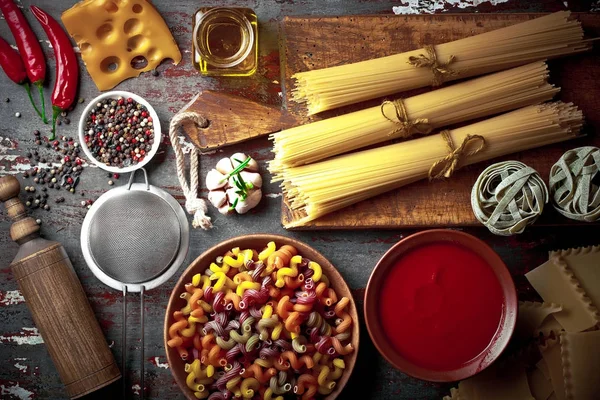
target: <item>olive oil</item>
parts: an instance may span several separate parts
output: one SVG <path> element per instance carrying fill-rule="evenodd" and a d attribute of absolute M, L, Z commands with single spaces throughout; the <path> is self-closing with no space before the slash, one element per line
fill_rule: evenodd
<path fill-rule="evenodd" d="M 258 54 L 257 44 L 258 40 L 257 15 L 249 8 L 200 8 L 193 17 L 194 23 L 192 46 L 193 63 L 202 75 L 213 76 L 249 76 L 255 73 L 257 68 Z"/>

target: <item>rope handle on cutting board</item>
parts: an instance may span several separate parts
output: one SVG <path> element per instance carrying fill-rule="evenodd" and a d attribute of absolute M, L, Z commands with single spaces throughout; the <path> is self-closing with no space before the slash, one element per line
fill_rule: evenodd
<path fill-rule="evenodd" d="M 177 175 L 184 195 L 186 199 L 185 206 L 188 213 L 193 215 L 192 227 L 197 228 L 201 228 L 207 230 L 213 227 L 210 217 L 206 215 L 208 208 L 205 200 L 198 197 L 198 180 L 199 159 L 200 153 L 195 145 L 190 152 L 190 180 L 189 185 L 186 179 L 185 172 L 185 157 L 177 134 L 180 126 L 185 122 L 192 121 L 201 128 L 208 127 L 208 120 L 196 112 L 180 112 L 171 119 L 169 131 L 169 137 L 176 156 L 176 161 Z"/>

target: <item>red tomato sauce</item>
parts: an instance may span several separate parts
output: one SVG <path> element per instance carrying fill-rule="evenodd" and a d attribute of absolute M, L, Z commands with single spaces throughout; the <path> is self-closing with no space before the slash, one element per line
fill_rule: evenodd
<path fill-rule="evenodd" d="M 500 324 L 503 312 L 504 296 L 499 281 L 491 267 L 479 256 L 470 250 L 458 244 L 440 242 L 420 246 L 408 252 L 391 268 L 380 293 L 379 314 L 382 326 L 395 350 L 406 359 L 421 367 L 433 370 L 452 370 L 460 367 L 483 352 L 491 342 Z"/>

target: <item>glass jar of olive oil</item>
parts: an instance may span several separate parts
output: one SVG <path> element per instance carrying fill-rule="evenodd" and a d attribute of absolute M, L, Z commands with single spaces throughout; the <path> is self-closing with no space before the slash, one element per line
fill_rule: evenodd
<path fill-rule="evenodd" d="M 250 8 L 218 8 L 202 8 L 196 12 L 193 18 L 193 32 L 192 47 L 193 64 L 203 75 L 212 76 L 251 76 L 257 69 L 258 53 L 257 45 L 258 41 L 257 16 Z"/>

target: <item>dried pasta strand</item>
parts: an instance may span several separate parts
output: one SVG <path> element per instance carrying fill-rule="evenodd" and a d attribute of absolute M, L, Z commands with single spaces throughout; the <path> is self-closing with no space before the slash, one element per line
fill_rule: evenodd
<path fill-rule="evenodd" d="M 453 57 L 453 61 L 446 67 L 453 73 L 445 75 L 445 80 L 453 80 L 480 75 L 521 65 L 534 61 L 547 59 L 586 51 L 591 48 L 591 43 L 584 40 L 584 34 L 580 22 L 570 19 L 570 11 L 561 11 L 549 15 L 503 28 L 454 41 L 436 45 L 434 49 L 438 60 L 448 60 Z M 297 102 L 306 103 L 309 115 L 368 99 L 387 95 L 407 90 L 431 85 L 434 81 L 434 75 L 430 67 L 415 67 L 408 62 L 412 58 L 418 58 L 427 52 L 424 48 L 398 54 L 350 64 L 297 73 L 292 76 L 296 84 L 292 92 L 292 99 Z"/>
<path fill-rule="evenodd" d="M 548 70 L 546 62 L 535 62 L 530 64 L 486 76 L 408 98 L 402 100 L 408 121 L 423 121 L 429 130 L 420 133 L 426 133 L 436 128 L 504 112 L 550 100 L 560 90 L 547 82 Z M 303 165 L 395 138 L 405 138 L 417 132 L 401 124 L 393 103 L 389 102 L 382 105 L 288 129 L 272 134 L 274 158 L 269 164 L 270 173 L 278 173 L 282 168 Z"/>
<path fill-rule="evenodd" d="M 366 199 L 427 177 L 432 165 L 448 156 L 449 151 L 445 140 L 438 134 L 399 143 L 340 156 L 324 161 L 298 167 L 286 168 L 274 176 L 274 181 L 281 181 L 282 188 L 289 201 L 290 208 L 301 214 L 301 218 L 286 224 L 285 228 L 302 226 L 319 217 Z M 469 145 L 466 149 L 467 155 L 460 160 L 460 167 L 503 155 L 567 140 L 578 136 L 583 120 L 583 114 L 571 103 L 555 102 L 525 107 L 518 110 L 447 132 L 456 147 L 473 135 L 479 135 L 485 139 L 485 147 L 476 154 L 468 155 L 473 146 Z"/>

